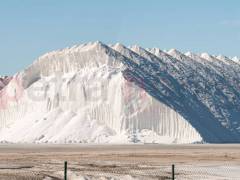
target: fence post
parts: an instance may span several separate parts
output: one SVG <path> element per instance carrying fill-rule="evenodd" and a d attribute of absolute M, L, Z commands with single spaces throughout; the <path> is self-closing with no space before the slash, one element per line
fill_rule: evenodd
<path fill-rule="evenodd" d="M 175 180 L 175 165 L 173 163 L 172 168 L 172 180 Z"/>
<path fill-rule="evenodd" d="M 65 161 L 64 164 L 64 180 L 67 180 L 67 161 Z"/>

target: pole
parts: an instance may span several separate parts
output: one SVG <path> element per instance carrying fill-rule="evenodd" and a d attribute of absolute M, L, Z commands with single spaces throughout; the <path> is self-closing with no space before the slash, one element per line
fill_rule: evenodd
<path fill-rule="evenodd" d="M 175 180 L 175 165 L 173 163 L 172 168 L 172 180 Z"/>
<path fill-rule="evenodd" d="M 65 161 L 64 164 L 64 180 L 67 180 L 67 161 Z"/>

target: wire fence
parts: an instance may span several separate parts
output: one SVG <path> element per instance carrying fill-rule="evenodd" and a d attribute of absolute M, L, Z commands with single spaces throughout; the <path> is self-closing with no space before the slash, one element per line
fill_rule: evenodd
<path fill-rule="evenodd" d="M 100 166 L 95 164 L 91 164 L 82 166 L 79 164 L 79 168 L 73 167 L 72 169 L 70 164 L 67 169 L 67 162 L 65 162 L 64 175 L 64 180 L 70 180 L 80 178 L 88 180 L 106 179 L 117 180 L 149 180 L 153 179 L 160 180 L 240 180 L 240 165 L 232 166 L 223 165 L 219 166 L 215 165 L 210 166 L 208 165 L 196 165 L 198 166 L 181 164 L 173 165 L 157 165 L 153 166 L 137 165 L 126 166 L 114 165 L 106 165 Z"/>
<path fill-rule="evenodd" d="M 183 163 L 171 164 L 168 165 L 159 163 L 151 164 L 143 162 L 141 163 L 128 161 L 130 162 L 102 161 L 81 161 L 73 160 L 75 161 L 63 162 L 61 161 L 53 163 L 46 162 L 46 164 L 40 164 L 31 168 L 27 168 L 24 166 L 19 167 L 9 166 L 0 167 L 0 180 L 69 180 L 240 180 L 240 164 L 220 164 L 219 163 L 214 165 L 214 161 L 212 164 L 187 164 Z"/>

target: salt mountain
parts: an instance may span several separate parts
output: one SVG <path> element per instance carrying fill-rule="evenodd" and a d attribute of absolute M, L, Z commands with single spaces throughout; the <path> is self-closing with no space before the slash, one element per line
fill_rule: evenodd
<path fill-rule="evenodd" d="M 224 56 L 212 56 L 206 53 L 198 55 L 189 52 L 185 54 L 173 49 L 167 52 L 162 51 L 158 48 L 146 49 L 136 46 L 128 48 L 120 44 L 108 46 L 100 42 L 94 42 L 48 53 L 39 58 L 29 67 L 13 76 L 8 84 L 2 82 L 0 93 L 0 142 L 6 142 L 21 143 L 25 142 L 30 143 L 127 143 L 131 142 L 160 143 L 191 143 L 198 142 L 221 143 L 240 143 L 240 62 L 238 58 L 231 59 Z"/>
<path fill-rule="evenodd" d="M 11 79 L 10 77 L 6 76 L 0 76 L 0 90 L 4 88 L 9 82 Z"/>

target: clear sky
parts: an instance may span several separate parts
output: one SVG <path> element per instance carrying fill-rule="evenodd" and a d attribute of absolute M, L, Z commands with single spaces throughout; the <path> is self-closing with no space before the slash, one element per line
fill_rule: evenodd
<path fill-rule="evenodd" d="M 222 54 L 230 56 L 240 56 L 240 0 L 84 0 L 6 0 L 1 2 L 0 7 L 0 75 L 12 74 L 28 66 L 39 56 L 49 51 L 86 42 L 99 40 L 105 43 L 114 43 L 118 42 L 128 45 L 136 44 L 146 47 L 158 47 L 162 49 L 176 48 L 182 51 L 205 52 L 216 54 Z"/>

